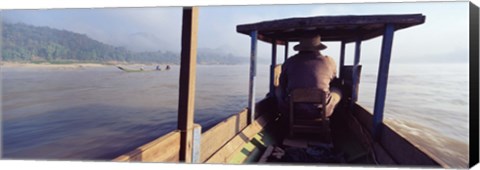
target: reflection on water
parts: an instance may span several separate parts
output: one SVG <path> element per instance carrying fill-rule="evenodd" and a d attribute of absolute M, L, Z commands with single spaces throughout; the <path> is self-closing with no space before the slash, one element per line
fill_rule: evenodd
<path fill-rule="evenodd" d="M 65 159 L 109 159 L 131 150 L 176 128 L 178 100 L 178 66 L 169 71 L 137 73 L 125 73 L 113 67 L 63 70 L 16 68 L 7 68 L 2 70 L 2 91 L 3 157 L 8 158 Z M 397 65 L 391 64 L 385 114 L 385 122 L 417 145 L 421 146 L 455 167 L 466 165 L 468 150 L 468 70 L 467 64 L 405 65 Z M 199 65 L 197 69 L 197 78 L 195 108 L 195 121 L 201 124 L 204 130 L 247 106 L 248 82 L 248 66 L 207 66 Z M 360 86 L 359 103 L 373 112 L 377 66 L 364 65 Z M 268 66 L 260 65 L 258 69 L 257 88 L 257 100 L 263 98 L 268 90 Z"/>
<path fill-rule="evenodd" d="M 429 153 L 430 156 L 434 156 L 434 160 L 440 160 L 445 163 L 452 168 L 467 168 L 468 162 L 468 145 L 458 140 L 447 137 L 443 133 L 421 125 L 403 120 L 387 118 L 383 121 L 388 125 L 395 131 L 405 138 L 412 142 L 415 146 L 424 152 Z"/>
<path fill-rule="evenodd" d="M 385 123 L 415 144 L 450 165 L 454 167 L 465 167 L 468 163 L 468 144 L 469 136 L 468 131 L 469 123 L 469 89 L 468 64 L 392 64 L 390 67 L 390 74 L 384 113 Z M 376 66 L 364 67 L 360 88 L 359 103 L 364 106 L 373 113 L 377 70 Z"/>

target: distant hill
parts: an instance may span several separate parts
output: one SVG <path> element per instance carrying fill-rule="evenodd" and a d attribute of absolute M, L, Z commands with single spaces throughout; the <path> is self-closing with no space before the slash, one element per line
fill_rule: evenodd
<path fill-rule="evenodd" d="M 3 61 L 25 62 L 48 62 L 52 63 L 73 62 L 93 62 L 97 63 L 116 62 L 143 63 L 167 63 L 178 64 L 180 61 L 179 53 L 167 51 L 139 52 L 133 52 L 121 47 L 117 47 L 100 42 L 91 38 L 84 34 L 80 34 L 65 30 L 60 30 L 47 27 L 38 27 L 20 23 L 8 23 L 4 22 L 2 30 L 3 41 L 2 42 L 2 57 Z M 199 64 L 241 64 L 248 63 L 249 59 L 246 57 L 239 57 L 228 54 L 209 52 L 199 52 L 197 60 Z"/>

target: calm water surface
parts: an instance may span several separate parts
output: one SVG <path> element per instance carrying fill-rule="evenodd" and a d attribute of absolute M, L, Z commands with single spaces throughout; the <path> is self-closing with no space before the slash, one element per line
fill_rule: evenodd
<path fill-rule="evenodd" d="M 2 104 L 3 158 L 38 159 L 110 159 L 133 149 L 175 129 L 176 125 L 178 101 L 178 67 L 174 66 L 170 71 L 137 73 L 124 73 L 114 67 L 60 70 L 56 69 L 10 68 L 2 68 Z M 415 143 L 426 148 L 454 166 L 463 166 L 468 160 L 468 64 L 395 65 L 391 64 L 385 114 L 385 122 Z M 198 65 L 197 70 L 197 78 L 195 108 L 195 121 L 207 129 L 216 123 L 239 111 L 247 106 L 248 84 L 248 65 L 226 66 L 212 66 Z M 367 110 L 373 111 L 377 66 L 364 65 L 361 79 L 359 101 Z M 258 68 L 257 99 L 263 98 L 268 90 L 268 66 L 261 64 Z"/>
<path fill-rule="evenodd" d="M 390 127 L 394 129 L 413 143 L 421 147 L 424 151 L 429 152 L 448 164 L 453 167 L 459 167 L 466 168 L 468 163 L 469 117 L 469 68 L 468 64 L 392 64 L 390 67 L 390 74 L 386 101 L 385 106 L 385 115 L 384 120 Z M 374 65 L 365 65 L 362 75 L 359 96 L 359 103 L 364 106 L 373 113 L 374 97 L 378 66 Z"/>

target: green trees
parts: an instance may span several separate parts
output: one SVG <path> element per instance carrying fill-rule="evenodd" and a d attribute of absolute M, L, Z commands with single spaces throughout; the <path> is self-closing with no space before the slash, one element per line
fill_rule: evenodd
<path fill-rule="evenodd" d="M 4 23 L 2 35 L 3 39 L 2 50 L 2 56 L 4 61 L 31 61 L 35 62 L 42 61 L 53 62 L 68 61 L 91 62 L 124 61 L 127 57 L 136 55 L 131 52 L 123 48 L 114 47 L 97 41 L 90 38 L 85 35 L 71 32 L 63 30 L 59 30 L 46 27 L 36 27 L 19 23 L 16 24 Z"/>
<path fill-rule="evenodd" d="M 92 39 L 85 35 L 63 30 L 54 29 L 47 27 L 37 27 L 20 23 L 13 24 L 4 22 L 2 26 L 2 55 L 3 61 L 12 61 L 61 63 L 66 61 L 69 62 L 97 62 L 102 63 L 112 61 L 140 63 L 163 63 L 178 64 L 180 60 L 179 54 L 168 51 L 162 51 L 134 53 L 122 47 L 115 47 Z M 208 64 L 229 64 L 244 63 L 249 62 L 247 58 L 217 55 L 215 56 L 199 54 L 199 63 Z"/>

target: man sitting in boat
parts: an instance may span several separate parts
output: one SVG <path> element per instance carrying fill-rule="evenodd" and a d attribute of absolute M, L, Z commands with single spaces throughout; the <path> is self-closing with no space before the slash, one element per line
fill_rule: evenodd
<path fill-rule="evenodd" d="M 321 41 L 320 36 L 315 36 L 313 37 L 301 39 L 298 45 L 294 46 L 294 50 L 299 52 L 297 54 L 291 57 L 283 64 L 279 82 L 281 91 L 279 97 L 279 108 L 282 113 L 288 113 L 289 107 L 288 95 L 291 90 L 299 88 L 317 88 L 322 90 L 327 93 L 326 104 L 326 108 L 325 112 L 327 117 L 331 116 L 335 107 L 339 102 L 341 98 L 341 92 L 338 88 L 330 86 L 331 82 L 336 79 L 336 66 L 335 62 L 331 57 L 322 55 L 319 51 L 328 48 Z M 314 116 L 319 115 L 319 110 L 320 104 L 299 103 L 295 107 L 295 113 L 302 113 L 306 115 Z"/>

